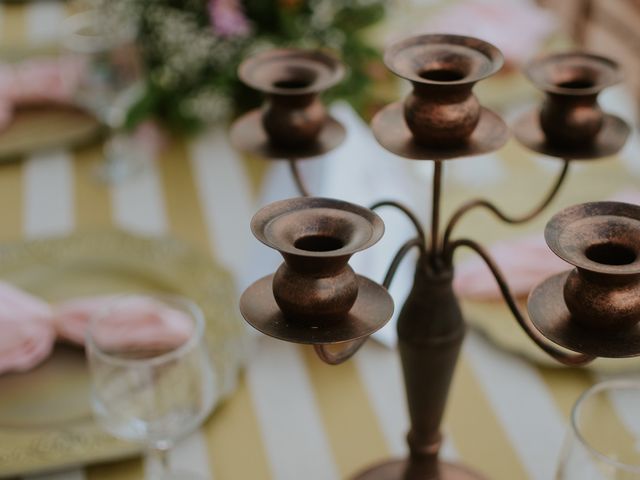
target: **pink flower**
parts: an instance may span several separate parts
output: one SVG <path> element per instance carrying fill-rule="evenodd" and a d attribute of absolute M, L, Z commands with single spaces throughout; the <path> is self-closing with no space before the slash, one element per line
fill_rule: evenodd
<path fill-rule="evenodd" d="M 243 11 L 239 0 L 210 0 L 208 5 L 210 19 L 214 33 L 220 37 L 240 37 L 248 35 L 250 31 L 250 24 Z"/>

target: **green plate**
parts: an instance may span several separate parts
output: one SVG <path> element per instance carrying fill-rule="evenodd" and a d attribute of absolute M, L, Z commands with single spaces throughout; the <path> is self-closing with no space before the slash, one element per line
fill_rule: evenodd
<path fill-rule="evenodd" d="M 221 398 L 234 390 L 238 372 L 246 353 L 245 330 L 238 313 L 236 297 L 230 275 L 209 258 L 177 240 L 169 238 L 147 238 L 116 231 L 104 231 L 59 238 L 38 240 L 0 247 L 0 278 L 52 302 L 78 296 L 127 292 L 168 293 L 187 296 L 201 306 L 207 321 L 207 338 L 218 378 Z M 139 453 L 140 447 L 119 441 L 102 432 L 93 420 L 88 399 L 88 374 L 82 349 L 58 344 L 49 360 L 28 373 L 0 375 L 0 478 L 122 458 Z"/>

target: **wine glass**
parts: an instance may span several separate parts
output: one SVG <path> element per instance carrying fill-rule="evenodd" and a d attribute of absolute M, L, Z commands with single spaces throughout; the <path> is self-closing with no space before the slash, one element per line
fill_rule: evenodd
<path fill-rule="evenodd" d="M 556 478 L 558 480 L 640 480 L 640 380 L 619 380 L 608 381 L 597 384 L 582 394 L 572 409 L 569 434 L 563 449 Z"/>
<path fill-rule="evenodd" d="M 204 321 L 202 311 L 192 302 L 181 297 L 132 295 L 115 297 L 109 306 L 91 319 L 87 335 L 87 352 L 91 381 L 91 403 L 94 414 L 100 425 L 115 437 L 147 446 L 152 461 L 147 464 L 153 469 L 148 478 L 159 479 L 201 479 L 199 475 L 183 472 L 170 472 L 168 466 L 168 452 L 177 440 L 198 428 L 211 411 L 216 399 L 214 375 L 204 337 Z"/>
<path fill-rule="evenodd" d="M 143 165 L 141 155 L 136 152 L 135 144 L 124 129 L 128 110 L 143 94 L 142 65 L 138 48 L 135 42 L 137 30 L 132 22 L 120 21 L 116 22 L 94 10 L 88 10 L 68 17 L 64 22 L 62 40 L 67 56 L 73 59 L 73 67 L 67 70 L 67 81 L 73 84 L 76 103 L 94 114 L 108 130 L 109 136 L 103 150 L 105 160 L 96 170 L 97 178 L 106 183 L 119 183 L 142 171 Z"/>

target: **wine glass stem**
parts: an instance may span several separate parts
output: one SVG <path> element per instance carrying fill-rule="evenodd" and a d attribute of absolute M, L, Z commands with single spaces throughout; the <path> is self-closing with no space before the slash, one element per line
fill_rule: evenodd
<path fill-rule="evenodd" d="M 161 478 L 170 472 L 169 455 L 170 447 L 153 447 L 148 451 L 149 459 L 149 471 L 150 475 L 147 475 L 147 479 L 156 479 Z"/>

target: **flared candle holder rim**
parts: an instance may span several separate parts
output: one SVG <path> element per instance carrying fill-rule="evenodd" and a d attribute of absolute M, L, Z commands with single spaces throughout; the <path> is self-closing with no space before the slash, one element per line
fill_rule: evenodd
<path fill-rule="evenodd" d="M 640 248 L 633 253 L 637 256 L 627 264 L 612 264 L 602 263 L 592 260 L 586 256 L 585 252 L 587 248 L 607 242 L 608 241 L 590 243 L 580 250 L 573 248 L 576 244 L 568 245 L 562 242 L 561 238 L 565 229 L 574 222 L 598 216 L 611 216 L 630 219 L 637 222 L 638 226 L 637 231 L 638 238 L 640 238 L 640 206 L 623 202 L 607 201 L 583 203 L 567 207 L 554 215 L 546 225 L 544 233 L 545 241 L 554 254 L 580 270 L 619 277 L 632 276 L 640 274 Z"/>
<path fill-rule="evenodd" d="M 603 90 L 622 81 L 622 74 L 620 66 L 614 59 L 586 51 L 576 50 L 574 51 L 562 52 L 541 56 L 530 61 L 524 68 L 524 72 L 528 79 L 539 89 L 549 94 L 554 94 L 569 97 L 575 97 L 594 96 L 598 94 Z M 541 68 L 546 64 L 555 63 L 563 59 L 580 59 L 586 61 L 590 61 L 599 68 L 608 68 L 610 73 L 610 78 L 606 81 L 594 84 L 593 86 L 582 88 L 572 88 L 562 87 L 545 78 L 539 74 Z"/>
<path fill-rule="evenodd" d="M 472 85 L 498 72 L 504 64 L 504 58 L 502 53 L 495 45 L 476 37 L 456 34 L 442 33 L 429 33 L 407 37 L 392 44 L 384 52 L 384 63 L 389 70 L 399 77 L 407 80 L 416 85 L 455 86 Z M 439 44 L 463 46 L 476 51 L 480 50 L 469 44 L 479 45 L 485 48 L 487 52 L 481 51 L 481 53 L 486 56 L 491 67 L 481 74 L 464 76 L 462 79 L 441 81 L 424 78 L 414 72 L 407 72 L 394 66 L 396 57 L 402 50 L 414 45 L 423 46 Z"/>
<path fill-rule="evenodd" d="M 609 456 L 590 445 L 584 437 L 579 426 L 579 417 L 581 408 L 584 406 L 584 402 L 590 397 L 603 391 L 618 389 L 636 389 L 640 391 L 640 381 L 629 379 L 614 379 L 597 383 L 586 390 L 578 397 L 571 411 L 570 424 L 571 431 L 581 445 L 592 455 L 606 463 L 626 472 L 633 473 L 640 473 L 640 465 L 630 465 L 619 461 Z"/>
<path fill-rule="evenodd" d="M 254 215 L 251 221 L 251 230 L 255 237 L 262 243 L 282 253 L 309 258 L 332 258 L 347 257 L 370 247 L 379 241 L 383 235 L 385 228 L 382 219 L 373 211 L 359 205 L 341 200 L 323 197 L 298 197 L 276 201 L 264 206 Z M 324 251 L 316 251 L 297 248 L 291 243 L 272 238 L 264 233 L 268 225 L 282 216 L 295 212 L 315 208 L 332 209 L 338 211 L 347 211 L 361 217 L 371 225 L 371 236 L 360 243 L 348 244 L 340 248 Z"/>
<path fill-rule="evenodd" d="M 284 96 L 299 96 L 320 93 L 334 86 L 344 78 L 346 72 L 346 68 L 342 61 L 326 49 L 309 49 L 293 48 L 278 48 L 265 50 L 255 54 L 244 60 L 238 68 L 238 76 L 242 82 L 252 88 L 265 94 Z M 308 86 L 300 88 L 279 88 L 270 83 L 258 80 L 252 72 L 256 69 L 261 68 L 261 64 L 265 64 L 275 59 L 288 57 L 295 59 L 306 58 L 326 66 L 329 74 L 324 80 L 315 79 Z"/>

